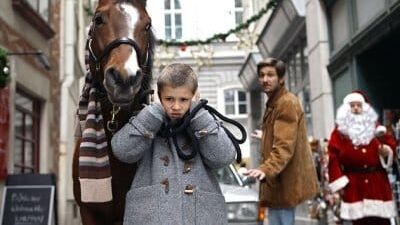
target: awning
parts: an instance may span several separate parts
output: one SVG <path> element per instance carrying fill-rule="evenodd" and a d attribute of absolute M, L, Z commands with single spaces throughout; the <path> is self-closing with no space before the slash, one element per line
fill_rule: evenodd
<path fill-rule="evenodd" d="M 265 57 L 270 56 L 275 57 L 279 57 L 283 54 L 287 47 L 296 36 L 305 26 L 305 0 L 282 0 L 275 9 L 265 26 L 256 43 L 259 49 L 262 56 Z"/>
<path fill-rule="evenodd" d="M 260 87 L 258 83 L 257 74 L 257 63 L 261 61 L 262 57 L 260 53 L 257 52 L 253 52 L 248 55 L 246 59 L 239 72 L 239 79 L 243 86 L 247 91 L 251 91 L 260 89 Z"/>

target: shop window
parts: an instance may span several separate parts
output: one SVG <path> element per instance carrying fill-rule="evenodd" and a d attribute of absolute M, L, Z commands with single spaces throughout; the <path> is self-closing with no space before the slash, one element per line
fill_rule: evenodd
<path fill-rule="evenodd" d="M 224 96 L 225 114 L 228 115 L 235 116 L 242 115 L 246 115 L 247 113 L 247 97 L 246 92 L 236 89 L 228 89 L 224 91 Z"/>
<path fill-rule="evenodd" d="M 349 93 L 352 91 L 352 82 L 350 73 L 348 69 L 345 69 L 345 70 L 341 72 L 333 78 L 334 101 L 334 106 L 336 110 L 342 103 L 343 98 Z"/>
<path fill-rule="evenodd" d="M 303 39 L 299 39 L 296 44 L 293 45 L 291 49 L 289 49 L 287 55 L 283 58 L 287 65 L 286 79 L 285 81 L 289 90 L 298 96 L 299 99 L 302 104 L 307 121 L 308 131 L 311 132 L 312 130 L 312 114 L 311 110 L 310 87 L 310 82 L 309 75 L 307 50 L 306 41 Z"/>
<path fill-rule="evenodd" d="M 385 9 L 385 1 L 367 0 L 356 0 L 356 6 L 357 24 L 358 29 L 363 28 L 371 19 L 375 17 Z"/>
<path fill-rule="evenodd" d="M 343 46 L 346 41 L 348 41 L 349 37 L 349 29 L 350 20 L 348 17 L 348 12 L 347 1 L 343 0 L 339 0 L 334 3 L 334 4 L 331 11 L 331 33 L 333 41 L 333 46 L 331 47 L 335 50 L 336 50 Z"/>
<path fill-rule="evenodd" d="M 40 105 L 40 101 L 31 96 L 24 92 L 17 90 L 15 97 L 15 124 L 14 131 L 15 129 L 14 148 L 14 173 L 18 174 L 23 173 L 39 173 L 39 147 Z"/>
<path fill-rule="evenodd" d="M 165 24 L 164 22 L 165 28 L 165 39 L 169 40 L 173 39 L 177 39 L 178 40 L 182 38 L 182 20 L 181 5 L 180 0 L 164 0 L 164 16 Z"/>

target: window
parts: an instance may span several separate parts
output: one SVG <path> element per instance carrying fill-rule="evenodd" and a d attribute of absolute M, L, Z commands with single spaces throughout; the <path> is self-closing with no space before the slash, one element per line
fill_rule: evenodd
<path fill-rule="evenodd" d="M 350 71 L 347 67 L 344 71 L 340 71 L 333 79 L 332 84 L 334 92 L 334 106 L 336 110 L 342 103 L 343 98 L 349 93 L 352 91 L 352 83 Z"/>
<path fill-rule="evenodd" d="M 243 5 L 242 0 L 235 0 L 235 24 L 238 25 L 242 23 L 243 21 Z"/>
<path fill-rule="evenodd" d="M 243 115 L 247 114 L 247 101 L 246 92 L 235 89 L 228 89 L 224 91 L 225 115 Z"/>
<path fill-rule="evenodd" d="M 12 0 L 12 5 L 14 10 L 28 23 L 41 34 L 44 38 L 49 39 L 54 36 L 55 32 L 50 26 L 51 14 L 50 10 L 51 8 L 51 0 Z"/>
<path fill-rule="evenodd" d="M 182 17 L 180 0 L 164 0 L 164 6 L 165 12 L 164 16 L 165 22 L 165 39 L 169 40 L 174 39 L 181 39 L 182 37 Z"/>
<path fill-rule="evenodd" d="M 14 173 L 18 174 L 21 173 L 35 173 L 39 172 L 39 141 L 40 107 L 40 103 L 38 100 L 19 90 L 17 90 L 15 97 L 15 128 L 14 151 Z"/>
<path fill-rule="evenodd" d="M 213 172 L 217 179 L 219 183 L 231 185 L 238 186 L 240 186 L 240 184 L 238 180 L 240 178 L 237 173 L 236 177 L 235 174 L 230 167 L 231 166 L 226 166 L 217 170 L 213 170 Z"/>
<path fill-rule="evenodd" d="M 344 43 L 348 40 L 349 36 L 349 32 L 350 27 L 349 26 L 350 22 L 348 18 L 348 14 L 347 1 L 343 0 L 340 0 L 336 1 L 332 8 L 330 21 L 331 19 L 331 31 L 332 41 L 331 46 L 333 50 L 336 50 L 343 46 Z"/>
<path fill-rule="evenodd" d="M 27 2 L 37 14 L 41 16 L 46 22 L 49 22 L 49 18 L 50 12 L 49 14 L 50 6 L 50 0 L 27 0 Z"/>
<path fill-rule="evenodd" d="M 297 45 L 295 45 L 288 51 L 289 53 L 283 58 L 287 65 L 286 80 L 285 81 L 290 91 L 296 94 L 300 100 L 302 104 L 307 121 L 308 132 L 312 132 L 312 122 L 311 118 L 312 114 L 311 109 L 310 86 L 307 51 L 306 40 L 299 40 Z"/>

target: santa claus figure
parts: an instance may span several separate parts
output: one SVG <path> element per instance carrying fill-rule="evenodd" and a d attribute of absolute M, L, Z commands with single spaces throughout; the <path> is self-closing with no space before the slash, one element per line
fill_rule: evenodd
<path fill-rule="evenodd" d="M 329 186 L 332 192 L 339 192 L 342 198 L 340 215 L 343 220 L 351 220 L 355 225 L 366 224 L 383 225 L 390 224 L 390 218 L 396 217 L 395 207 L 392 195 L 392 190 L 388 179 L 387 170 L 392 165 L 396 143 L 394 138 L 386 132 L 385 126 L 377 126 L 378 115 L 360 92 L 352 92 L 344 98 L 343 103 L 337 111 L 336 126 L 331 135 L 328 146 L 329 158 Z"/>

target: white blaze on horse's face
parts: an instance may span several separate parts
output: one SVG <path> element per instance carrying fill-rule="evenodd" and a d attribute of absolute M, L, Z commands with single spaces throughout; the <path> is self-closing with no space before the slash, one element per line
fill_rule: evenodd
<path fill-rule="evenodd" d="M 133 6 L 132 5 L 127 3 L 124 3 L 120 5 L 120 6 L 123 11 L 125 11 L 127 17 L 129 32 L 128 37 L 132 39 L 133 40 L 135 40 L 133 35 L 136 24 L 136 23 L 139 19 L 139 13 L 137 9 Z M 133 50 L 132 53 L 126 62 L 124 67 L 128 73 L 129 74 L 135 74 L 136 76 L 136 73 L 140 68 L 138 64 L 138 60 L 139 56 L 137 54 L 135 50 Z"/>

